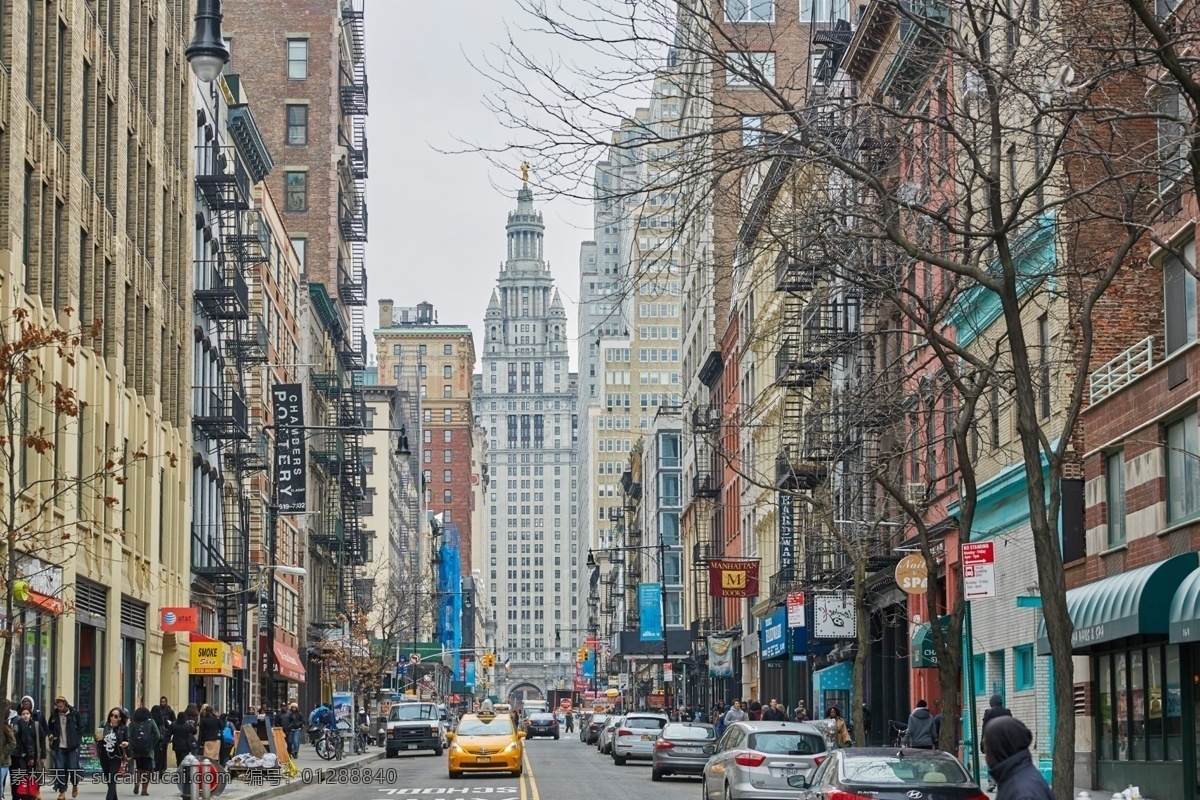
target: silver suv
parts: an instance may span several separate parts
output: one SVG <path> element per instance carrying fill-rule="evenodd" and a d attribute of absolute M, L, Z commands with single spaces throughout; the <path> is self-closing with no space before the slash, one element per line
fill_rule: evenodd
<path fill-rule="evenodd" d="M 622 719 L 620 724 L 614 732 L 611 748 L 612 757 L 616 766 L 623 766 L 628 759 L 652 760 L 656 742 L 668 721 L 666 715 L 650 713 L 631 713 Z"/>

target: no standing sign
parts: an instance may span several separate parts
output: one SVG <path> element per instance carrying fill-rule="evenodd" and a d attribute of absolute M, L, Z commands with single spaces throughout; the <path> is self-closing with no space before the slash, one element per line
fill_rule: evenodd
<path fill-rule="evenodd" d="M 962 544 L 961 551 L 963 574 L 964 598 L 968 600 L 994 598 L 997 594 L 995 576 L 995 553 L 993 540 L 984 542 L 968 543 Z"/>

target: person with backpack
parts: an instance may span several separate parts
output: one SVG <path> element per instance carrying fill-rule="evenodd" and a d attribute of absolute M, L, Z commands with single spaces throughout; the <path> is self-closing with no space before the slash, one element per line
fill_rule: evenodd
<path fill-rule="evenodd" d="M 135 770 L 134 785 L 134 794 L 147 795 L 150 773 L 155 769 L 154 758 L 162 735 L 148 708 L 141 706 L 135 710 L 128 730 L 129 752 L 134 761 Z"/>
<path fill-rule="evenodd" d="M 221 766 L 224 766 L 232 756 L 235 742 L 235 737 L 234 728 L 231 720 L 227 717 L 223 722 L 221 730 L 221 745 L 219 753 L 219 762 Z"/>
<path fill-rule="evenodd" d="M 76 709 L 71 707 L 64 696 L 57 696 L 48 722 L 49 750 L 54 760 L 54 787 L 58 794 L 58 800 L 64 800 L 68 779 L 71 784 L 73 798 L 78 796 L 80 774 L 79 769 L 79 753 L 83 732 L 82 718 Z"/>

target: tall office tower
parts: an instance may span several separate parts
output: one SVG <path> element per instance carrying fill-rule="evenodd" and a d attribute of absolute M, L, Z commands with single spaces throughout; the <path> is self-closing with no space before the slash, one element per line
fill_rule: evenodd
<path fill-rule="evenodd" d="M 566 314 L 543 256 L 543 215 L 535 210 L 532 192 L 526 183 L 518 193 L 518 207 L 508 215 L 507 255 L 485 316 L 482 367 L 474 400 L 478 424 L 487 431 L 490 486 L 487 496 L 488 548 L 487 580 L 497 621 L 497 647 L 511 668 L 497 674 L 501 697 L 513 685 L 527 680 L 542 689 L 568 687 L 575 670 L 569 640 L 575 627 L 580 556 L 572 525 L 577 511 L 575 450 L 577 421 L 576 375 L 569 371 L 568 338 Z"/>
<path fill-rule="evenodd" d="M 303 323 L 301 362 L 312 366 L 304 386 L 307 424 L 339 429 L 322 433 L 304 432 L 313 467 L 309 471 L 308 512 L 305 523 L 308 550 L 304 629 L 310 664 L 319 664 L 354 609 L 369 603 L 367 582 L 361 571 L 367 544 L 360 511 L 366 490 L 363 437 L 365 403 L 358 374 L 367 366 L 364 309 L 367 299 L 365 257 L 367 218 L 365 183 L 367 175 L 365 31 L 364 0 L 244 0 L 224 5 L 224 31 L 232 57 L 227 71 L 238 75 L 256 102 L 256 116 L 264 141 L 276 164 L 266 182 L 273 196 L 280 198 L 285 225 L 300 262 L 302 278 L 310 301 Z M 299 698 L 310 705 L 320 673 L 313 669 Z"/>

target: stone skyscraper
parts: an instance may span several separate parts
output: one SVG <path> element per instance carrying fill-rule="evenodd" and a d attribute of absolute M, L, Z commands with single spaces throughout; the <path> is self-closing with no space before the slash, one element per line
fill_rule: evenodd
<path fill-rule="evenodd" d="M 544 690 L 571 687 L 575 669 L 572 645 L 576 625 L 578 576 L 581 565 L 575 537 L 576 493 L 577 376 L 569 371 L 567 318 L 543 254 L 544 223 L 534 205 L 532 192 L 526 183 L 518 193 L 518 206 L 507 218 L 507 255 L 485 316 L 484 340 L 480 349 L 482 365 L 474 396 L 478 424 L 486 433 L 490 485 L 485 510 L 488 550 L 487 576 L 496 626 L 496 645 L 500 663 L 510 662 L 508 670 L 497 669 L 496 682 L 500 695 L 525 680 Z"/>

